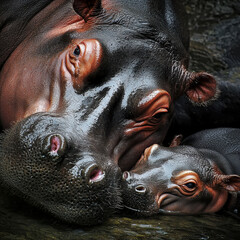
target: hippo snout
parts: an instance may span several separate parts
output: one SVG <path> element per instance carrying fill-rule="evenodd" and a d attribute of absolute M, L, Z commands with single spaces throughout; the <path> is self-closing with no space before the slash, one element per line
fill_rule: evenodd
<path fill-rule="evenodd" d="M 130 172 L 128 171 L 124 171 L 122 175 L 123 182 L 124 181 L 125 181 L 124 185 L 130 189 L 134 189 L 132 190 L 136 193 L 134 194 L 144 194 L 148 191 L 147 187 L 143 184 L 137 182 L 135 183 L 133 182 L 132 184 L 132 177 Z"/>
<path fill-rule="evenodd" d="M 79 133 L 70 127 L 64 117 L 41 113 L 31 116 L 15 125 L 1 136 L 0 149 L 0 176 L 6 187 L 10 188 L 18 195 L 24 196 L 27 201 L 46 210 L 53 215 L 64 221 L 82 225 L 92 225 L 100 223 L 115 211 L 121 207 L 121 193 L 120 188 L 121 172 L 119 167 L 113 164 L 109 158 L 103 154 L 98 154 L 87 147 L 92 144 L 81 141 L 81 137 Z"/>

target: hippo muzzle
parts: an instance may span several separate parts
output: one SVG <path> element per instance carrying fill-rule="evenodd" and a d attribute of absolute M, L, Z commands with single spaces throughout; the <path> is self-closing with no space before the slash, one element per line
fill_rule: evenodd
<path fill-rule="evenodd" d="M 1 176 L 4 183 L 9 186 L 19 195 L 23 197 L 35 205 L 42 207 L 62 220 L 72 223 L 84 225 L 92 225 L 102 222 L 108 215 L 113 213 L 120 206 L 119 173 L 119 168 L 102 155 L 93 155 L 88 146 L 76 140 L 76 136 L 63 117 L 59 117 L 47 114 L 36 114 L 16 124 L 1 137 Z"/>

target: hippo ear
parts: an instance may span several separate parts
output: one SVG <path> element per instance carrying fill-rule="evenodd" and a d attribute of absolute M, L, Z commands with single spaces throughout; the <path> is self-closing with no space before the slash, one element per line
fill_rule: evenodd
<path fill-rule="evenodd" d="M 217 90 L 217 84 L 215 78 L 211 75 L 207 73 L 203 72 L 199 72 L 201 73 L 191 73 L 189 76 L 189 84 L 185 85 L 187 86 L 185 93 L 191 101 L 195 102 L 200 104 L 212 99 L 216 96 Z"/>
<path fill-rule="evenodd" d="M 85 21 L 86 23 L 88 20 L 88 18 L 99 13 L 100 12 L 102 8 L 101 7 L 101 0 L 74 0 L 73 5 L 73 7 L 77 14 L 79 14 Z"/>
<path fill-rule="evenodd" d="M 172 141 L 169 147 L 175 147 L 180 145 L 182 141 L 183 137 L 183 135 L 176 135 Z"/>
<path fill-rule="evenodd" d="M 173 61 L 172 63 L 171 72 L 171 84 L 173 84 L 174 88 L 175 96 L 178 97 L 184 94 L 185 93 L 191 101 L 201 104 L 201 103 L 205 103 L 210 100 L 217 96 L 217 84 L 215 78 L 211 75 L 205 72 L 198 72 L 200 73 L 193 72 L 189 72 L 185 67 L 183 63 L 177 61 Z"/>
<path fill-rule="evenodd" d="M 218 179 L 220 185 L 225 189 L 229 191 L 234 192 L 240 191 L 240 176 L 238 175 L 220 175 Z"/>

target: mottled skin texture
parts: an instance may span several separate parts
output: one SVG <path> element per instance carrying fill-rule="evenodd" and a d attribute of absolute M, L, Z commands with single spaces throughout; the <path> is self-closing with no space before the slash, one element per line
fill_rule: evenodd
<path fill-rule="evenodd" d="M 65 136 L 65 130 L 72 132 L 75 146 L 80 146 L 77 153 L 82 155 L 80 164 L 84 169 L 89 162 L 93 162 L 105 171 L 104 160 L 114 165 L 117 172 L 119 165 L 122 170 L 128 170 L 133 167 L 145 149 L 155 143 L 162 144 L 170 125 L 176 100 L 180 96 L 185 94 L 194 102 L 205 103 L 216 95 L 216 83 L 214 78 L 206 73 L 191 73 L 186 70 L 188 62 L 188 33 L 184 10 L 178 1 L 167 1 L 143 0 L 139 1 L 117 0 L 60 0 L 50 1 L 24 0 L 3 0 L 0 4 L 0 67 L 0 119 L 3 130 L 16 124 L 16 132 L 8 141 L 8 136 L 14 129 L 4 135 L 3 153 L 4 157 L 1 173 L 1 178 L 8 187 L 17 189 L 26 197 L 35 201 L 64 220 L 82 224 L 84 220 L 90 225 L 92 217 L 76 210 L 77 217 L 68 218 L 61 215 L 61 211 L 52 210 L 49 204 L 38 201 L 31 188 L 23 192 L 23 186 L 28 185 L 29 177 L 35 178 L 34 172 L 22 176 L 22 182 L 18 182 L 18 173 L 22 171 L 22 163 L 26 167 L 33 161 L 39 159 L 35 155 L 29 160 L 25 155 L 20 162 L 13 149 L 13 157 L 6 157 L 7 145 L 13 146 L 14 136 L 21 142 L 22 138 L 18 136 L 22 126 L 29 125 L 24 121 L 29 116 L 33 126 L 38 126 L 38 121 L 33 117 L 35 113 L 43 113 L 43 118 L 49 119 L 53 115 L 65 123 L 57 134 Z M 77 156 L 66 159 L 72 167 L 67 170 L 66 177 L 75 168 Z M 99 222 L 110 203 L 99 212 L 95 211 L 95 222 Z M 51 128 L 55 129 L 55 120 L 51 122 L 45 134 L 51 134 Z M 38 180 L 47 186 L 51 180 L 40 176 Z M 8 159 L 15 163 L 13 173 L 8 167 Z M 44 197 L 48 189 L 44 187 L 38 190 Z M 74 185 L 69 184 L 69 192 L 76 192 Z M 90 205 L 94 205 L 98 201 L 92 198 Z M 32 132 L 35 138 L 42 133 Z M 67 193 L 58 188 L 62 196 Z M 96 145 L 99 149 L 85 147 Z M 105 195 L 100 190 L 101 199 Z M 29 140 L 28 145 L 34 144 Z M 87 197 L 84 192 L 82 198 Z M 111 183 L 114 184 L 114 176 Z M 42 166 L 38 165 L 40 171 Z"/>
<path fill-rule="evenodd" d="M 144 154 L 134 169 L 123 173 L 123 197 L 124 205 L 129 209 L 143 215 L 151 215 L 159 213 L 172 214 L 195 214 L 212 213 L 220 211 L 224 206 L 228 209 L 228 202 L 232 197 L 231 193 L 240 191 L 240 170 L 239 165 L 240 149 L 239 145 L 240 135 L 240 130 L 232 128 L 220 128 L 218 129 L 206 130 L 190 136 L 181 144 L 186 146 L 179 146 L 168 148 L 155 145 L 145 150 Z M 231 199 L 233 205 L 229 206 L 232 210 L 236 208 L 239 209 L 240 206 L 236 206 L 236 199 Z"/>

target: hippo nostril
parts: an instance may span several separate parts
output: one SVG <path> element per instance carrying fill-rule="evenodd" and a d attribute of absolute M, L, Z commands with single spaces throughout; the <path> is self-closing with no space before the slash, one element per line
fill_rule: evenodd
<path fill-rule="evenodd" d="M 95 168 L 97 169 L 95 169 L 90 173 L 90 177 L 89 180 L 92 184 L 94 182 L 98 182 L 100 181 L 104 178 L 105 174 L 101 169 Z"/>
<path fill-rule="evenodd" d="M 138 193 L 142 193 L 141 194 L 145 193 L 147 189 L 145 189 L 147 188 L 142 185 L 139 185 L 135 187 L 135 191 Z"/>
<path fill-rule="evenodd" d="M 88 180 L 90 184 L 99 182 L 103 180 L 105 176 L 105 172 L 101 169 L 95 164 L 90 165 L 87 169 L 86 167 L 85 174 L 86 180 Z"/>
<path fill-rule="evenodd" d="M 124 171 L 122 175 L 123 180 L 128 180 L 130 177 L 130 173 L 128 171 Z"/>

